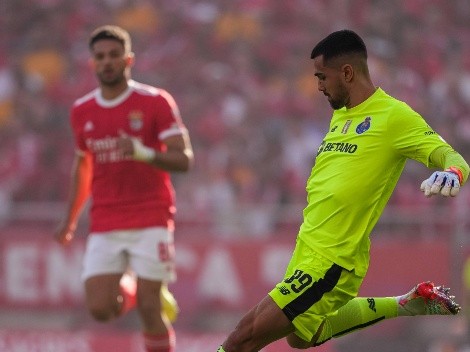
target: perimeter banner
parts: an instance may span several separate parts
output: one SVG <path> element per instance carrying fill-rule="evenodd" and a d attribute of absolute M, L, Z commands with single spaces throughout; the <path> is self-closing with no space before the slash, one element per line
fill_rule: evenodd
<path fill-rule="evenodd" d="M 232 311 L 243 311 L 255 304 L 282 278 L 294 245 L 294 240 L 265 239 L 228 241 L 201 236 L 196 240 L 176 239 L 176 257 L 178 280 L 169 287 L 178 299 L 181 309 L 186 313 L 204 313 L 209 306 L 213 310 Z M 44 236 L 0 236 L 0 308 L 64 308 L 83 307 L 83 289 L 80 277 L 85 241 L 80 238 L 68 247 L 62 247 Z M 445 241 L 417 243 L 394 241 L 380 242 L 374 243 L 369 273 L 364 282 L 363 293 L 369 295 L 394 295 L 407 291 L 419 281 L 432 280 L 440 284 L 448 285 L 450 280 L 448 245 Z M 420 253 L 432 253 L 432 260 L 426 255 L 416 255 L 418 248 Z"/>

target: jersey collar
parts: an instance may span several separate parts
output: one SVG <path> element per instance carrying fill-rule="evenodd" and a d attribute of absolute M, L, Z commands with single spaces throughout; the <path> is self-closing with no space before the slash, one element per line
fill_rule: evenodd
<path fill-rule="evenodd" d="M 125 91 L 115 98 L 110 100 L 104 99 L 101 92 L 101 89 L 98 88 L 95 92 L 95 98 L 98 105 L 105 108 L 111 108 L 116 106 L 120 104 L 124 101 L 130 96 L 134 89 L 135 82 L 133 80 L 129 80 L 128 85 L 128 86 Z"/>

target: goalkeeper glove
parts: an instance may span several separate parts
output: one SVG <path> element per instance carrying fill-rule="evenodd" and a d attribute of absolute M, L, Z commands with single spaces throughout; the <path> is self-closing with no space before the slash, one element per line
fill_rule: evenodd
<path fill-rule="evenodd" d="M 462 181 L 462 174 L 460 170 L 454 167 L 451 167 L 443 171 L 437 171 L 433 173 L 430 177 L 422 182 L 421 187 L 421 191 L 425 193 L 426 198 L 436 194 L 440 194 L 447 197 L 449 196 L 454 197 L 458 194 L 460 189 L 460 185 Z"/>

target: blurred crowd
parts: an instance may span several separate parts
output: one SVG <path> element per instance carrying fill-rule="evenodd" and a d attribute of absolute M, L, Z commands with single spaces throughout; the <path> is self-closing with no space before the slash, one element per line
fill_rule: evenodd
<path fill-rule="evenodd" d="M 470 2 L 466 0 L 289 0 L 192 0 L 170 1 L 133 0 L 2 0 L 0 6 L 0 209 L 0 218 L 8 216 L 9 204 L 26 201 L 65 201 L 68 192 L 70 169 L 74 150 L 68 117 L 71 103 L 96 87 L 96 81 L 88 65 L 89 53 L 87 43 L 89 33 L 100 24 L 118 24 L 131 32 L 136 58 L 133 79 L 165 88 L 175 97 L 191 136 L 196 157 L 196 166 L 189 175 L 174 177 L 179 208 L 196 219 L 213 218 L 219 225 L 218 232 L 228 234 L 240 229 L 240 224 L 233 221 L 233 214 L 238 213 L 245 219 L 244 226 L 255 234 L 274 230 L 281 219 L 289 214 L 288 209 L 305 205 L 305 182 L 311 169 L 317 149 L 328 126 L 332 110 L 323 95 L 318 92 L 309 54 L 314 44 L 334 29 L 350 28 L 360 32 L 368 45 L 373 82 L 391 94 L 407 102 L 427 119 L 430 125 L 470 160 Z M 428 172 L 423 166 L 410 164 L 391 201 L 404 207 L 428 206 L 434 202 L 418 197 L 420 177 L 427 177 Z M 301 213 L 295 212 L 294 220 L 300 220 Z"/>

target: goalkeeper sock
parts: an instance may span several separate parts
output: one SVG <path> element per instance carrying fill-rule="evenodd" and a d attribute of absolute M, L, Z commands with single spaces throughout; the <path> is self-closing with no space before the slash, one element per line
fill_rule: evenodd
<path fill-rule="evenodd" d="M 326 317 L 322 331 L 317 341 L 316 346 L 321 344 L 332 338 L 335 338 L 372 325 L 386 319 L 397 317 L 398 309 L 397 299 L 395 297 L 377 298 L 367 298 L 359 297 L 353 299 L 333 314 Z"/>

